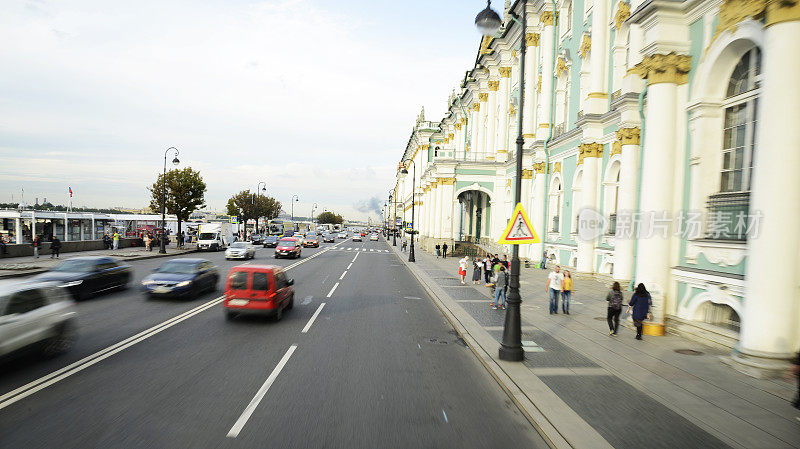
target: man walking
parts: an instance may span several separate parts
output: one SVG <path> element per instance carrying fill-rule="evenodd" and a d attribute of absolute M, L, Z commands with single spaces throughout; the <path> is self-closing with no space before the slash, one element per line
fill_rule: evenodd
<path fill-rule="evenodd" d="M 558 308 L 559 296 L 562 289 L 563 280 L 563 276 L 560 272 L 560 267 L 556 266 L 554 271 L 549 274 L 546 285 L 546 289 L 549 293 L 550 306 L 549 309 L 551 314 L 558 314 Z"/>
<path fill-rule="evenodd" d="M 53 236 L 53 238 L 51 244 L 51 259 L 55 257 L 55 258 L 59 258 L 60 254 L 60 250 L 62 245 L 61 242 L 57 236 Z"/>
<path fill-rule="evenodd" d="M 447 243 L 444 243 L 442 246 L 442 254 L 443 258 L 446 258 L 448 246 Z"/>
<path fill-rule="evenodd" d="M 542 270 L 546 270 L 547 260 L 547 256 L 546 252 L 544 252 L 540 263 L 540 267 Z"/>

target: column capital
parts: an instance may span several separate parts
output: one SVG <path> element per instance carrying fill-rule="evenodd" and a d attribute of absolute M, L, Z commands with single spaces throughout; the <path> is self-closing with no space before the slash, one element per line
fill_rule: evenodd
<path fill-rule="evenodd" d="M 617 12 L 615 16 L 615 27 L 618 31 L 625 21 L 629 18 L 631 14 L 630 9 L 630 3 L 624 2 L 625 1 L 620 1 L 617 8 Z"/>
<path fill-rule="evenodd" d="M 554 20 L 553 13 L 552 11 L 546 11 L 548 10 L 541 12 L 540 19 L 540 23 L 542 23 L 546 26 L 551 26 L 554 24 Z"/>
<path fill-rule="evenodd" d="M 480 109 L 480 103 L 478 102 L 474 102 L 472 106 L 473 111 L 479 111 Z"/>
<path fill-rule="evenodd" d="M 533 170 L 538 174 L 543 174 L 545 173 L 546 165 L 544 162 L 533 163 Z"/>
<path fill-rule="evenodd" d="M 636 127 L 632 127 L 630 128 L 622 128 L 618 130 L 616 134 L 617 138 L 621 143 L 621 145 L 640 145 L 640 129 Z"/>
<path fill-rule="evenodd" d="M 480 102 L 484 102 L 488 101 L 488 92 L 478 93 L 478 98 Z"/>
<path fill-rule="evenodd" d="M 582 163 L 585 158 L 595 157 L 596 158 L 602 157 L 603 149 L 603 145 L 599 143 L 584 143 L 579 146 L 578 166 Z"/>
<path fill-rule="evenodd" d="M 540 37 L 540 33 L 526 33 L 525 36 L 526 46 L 531 47 L 531 46 L 536 47 L 540 46 L 539 45 Z"/>
<path fill-rule="evenodd" d="M 462 123 L 459 122 L 454 125 L 456 130 L 461 130 L 462 126 Z"/>
<path fill-rule="evenodd" d="M 591 36 L 587 33 L 583 33 L 579 49 L 579 53 L 582 59 L 586 59 L 586 55 L 587 56 L 591 50 Z"/>
<path fill-rule="evenodd" d="M 444 186 L 445 185 L 454 185 L 456 180 L 455 177 L 445 177 L 441 178 L 438 178 L 438 183 Z"/>
<path fill-rule="evenodd" d="M 684 84 L 688 81 L 688 73 L 691 67 L 691 58 L 690 56 L 673 53 L 667 54 L 655 54 L 647 57 L 634 67 L 628 70 L 628 73 L 635 74 L 646 80 L 651 84 L 663 83 Z"/>
<path fill-rule="evenodd" d="M 448 137 L 446 138 L 450 139 L 454 139 L 454 133 L 448 133 Z"/>
<path fill-rule="evenodd" d="M 796 0 L 767 0 L 765 26 L 770 26 L 779 23 L 795 21 L 794 22 L 800 21 L 800 1 Z"/>
<path fill-rule="evenodd" d="M 499 89 L 499 84 L 500 82 L 495 80 L 491 80 L 489 81 L 488 82 L 488 87 L 490 91 L 498 91 Z"/>
<path fill-rule="evenodd" d="M 533 170 L 525 169 L 523 169 L 522 172 L 522 179 L 532 179 L 533 175 Z"/>
<path fill-rule="evenodd" d="M 499 72 L 502 78 L 509 78 L 511 77 L 512 69 L 511 67 L 499 67 Z"/>

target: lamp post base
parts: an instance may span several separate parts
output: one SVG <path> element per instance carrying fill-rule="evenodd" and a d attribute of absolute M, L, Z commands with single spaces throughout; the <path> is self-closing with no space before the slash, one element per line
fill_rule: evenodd
<path fill-rule="evenodd" d="M 507 361 L 520 361 L 524 360 L 524 350 L 520 347 L 516 348 L 512 347 L 508 347 L 501 345 L 499 352 L 499 359 Z"/>

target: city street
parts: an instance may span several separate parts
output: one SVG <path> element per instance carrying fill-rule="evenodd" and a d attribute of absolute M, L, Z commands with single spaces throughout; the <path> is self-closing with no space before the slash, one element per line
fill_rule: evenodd
<path fill-rule="evenodd" d="M 383 239 L 379 241 L 354 242 L 347 240 L 304 251 L 301 259 L 272 259 L 273 250 L 259 248 L 255 259 L 247 262 L 224 261 L 223 252 L 198 254 L 216 263 L 223 278 L 229 268 L 240 263 L 281 265 L 295 281 L 295 307 L 280 320 L 245 317 L 226 322 L 221 305 L 222 278 L 216 292 L 190 301 L 147 300 L 138 289 L 141 279 L 167 259 L 131 261 L 136 273 L 131 288 L 78 303 L 80 335 L 74 349 L 50 361 L 29 353 L 0 364 L 0 447 L 299 447 L 547 447 L 543 440 L 471 352 Z"/>

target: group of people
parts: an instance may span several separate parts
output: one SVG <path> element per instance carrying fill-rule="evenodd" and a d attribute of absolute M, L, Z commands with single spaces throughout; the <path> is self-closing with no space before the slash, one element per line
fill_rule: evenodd
<path fill-rule="evenodd" d="M 62 244 L 58 236 L 53 236 L 51 239 L 51 243 L 50 247 L 51 253 L 51 258 L 60 258 L 60 249 L 62 248 Z M 39 253 L 45 236 L 40 236 L 36 235 L 31 243 L 33 250 L 35 258 L 39 258 L 40 257 Z"/>
<path fill-rule="evenodd" d="M 102 239 L 104 245 L 104 249 L 111 249 L 115 250 L 119 249 L 119 244 L 121 236 L 118 231 L 114 231 L 110 237 L 108 233 L 104 234 Z"/>
<path fill-rule="evenodd" d="M 502 260 L 497 253 L 495 255 L 488 254 L 483 257 L 475 257 L 472 261 L 468 255 L 459 261 L 459 274 L 461 278 L 461 283 L 466 284 L 467 271 L 471 263 L 472 266 L 472 282 L 477 285 L 481 282 L 482 274 L 485 285 L 492 289 L 492 301 L 489 306 L 495 309 L 505 309 L 509 279 L 508 271 L 510 266 L 507 256 L 503 255 Z"/>
<path fill-rule="evenodd" d="M 437 244 L 435 246 L 435 250 L 436 256 L 438 259 L 441 255 L 443 259 L 447 257 L 447 253 L 448 247 L 447 243 L 441 244 L 443 245 Z"/>
<path fill-rule="evenodd" d="M 560 266 L 556 266 L 554 270 L 548 276 L 546 284 L 546 290 L 549 294 L 549 310 L 550 314 L 558 314 L 559 296 L 561 299 L 562 312 L 569 316 L 569 308 L 573 286 L 573 280 L 569 271 L 565 270 L 562 274 Z"/>

